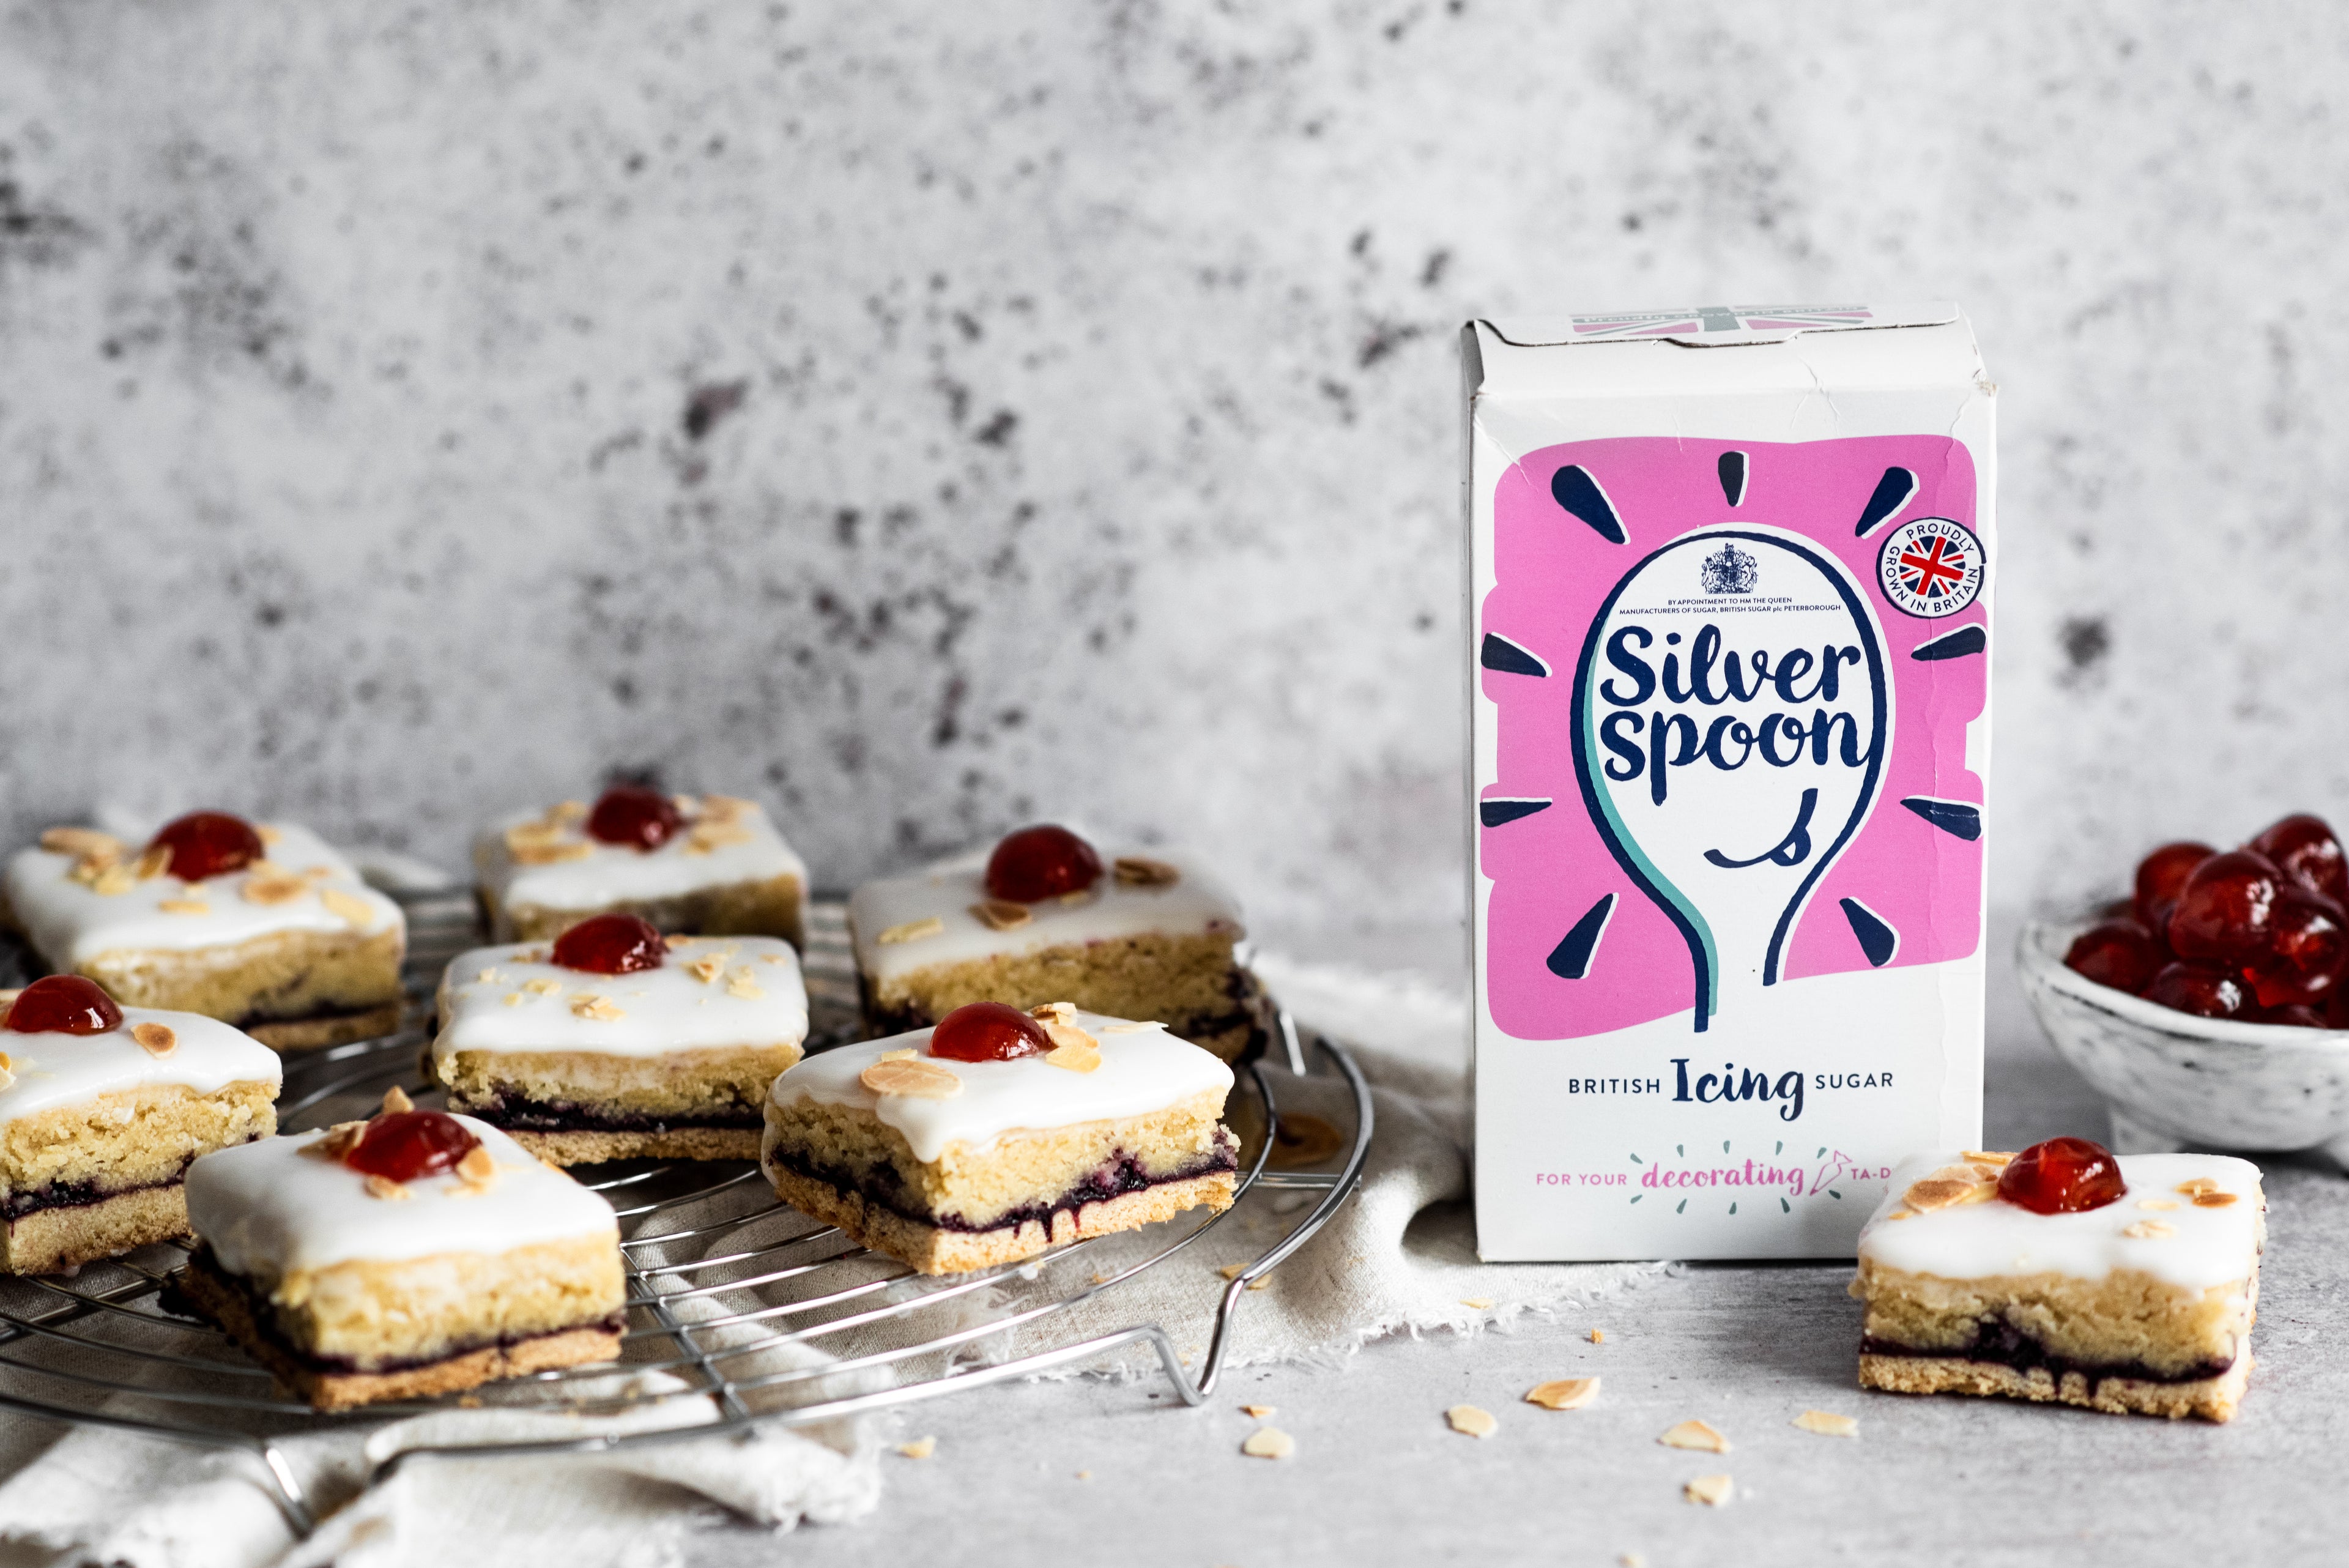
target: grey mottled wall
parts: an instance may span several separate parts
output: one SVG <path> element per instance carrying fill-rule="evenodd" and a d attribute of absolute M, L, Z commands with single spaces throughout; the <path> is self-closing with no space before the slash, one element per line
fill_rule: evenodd
<path fill-rule="evenodd" d="M 1413 955 L 1461 909 L 1454 327 L 1467 313 L 1743 296 L 1960 298 L 2004 389 L 1994 897 L 2005 908 L 2077 893 L 2154 836 L 2240 833 L 2287 806 L 2344 801 L 2344 313 L 2339 310 L 2349 14 L 2326 5 L 149 5 L 62 0 L 10 10 L 0 35 L 0 825 L 12 837 L 91 801 L 243 804 L 448 857 L 483 811 L 576 791 L 614 766 L 766 795 L 833 883 L 1045 813 L 1220 846 L 1271 936 L 1303 947 Z"/>

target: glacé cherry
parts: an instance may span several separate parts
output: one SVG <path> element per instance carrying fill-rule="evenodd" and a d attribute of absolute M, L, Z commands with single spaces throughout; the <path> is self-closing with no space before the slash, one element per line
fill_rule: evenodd
<path fill-rule="evenodd" d="M 78 974 L 61 974 L 40 978 L 23 989 L 6 1012 L 4 1025 L 8 1030 L 22 1033 L 60 1033 L 77 1035 L 92 1035 L 118 1029 L 124 1020 L 118 1005 L 95 981 Z"/>
<path fill-rule="evenodd" d="M 166 848 L 169 857 L 163 870 L 182 881 L 194 882 L 238 871 L 266 857 L 265 846 L 254 826 L 228 813 L 206 810 L 189 813 L 168 824 L 155 835 L 149 847 Z"/>
<path fill-rule="evenodd" d="M 999 1002 L 984 1002 L 967 1004 L 949 1012 L 933 1029 L 928 1054 L 936 1056 L 968 1062 L 1015 1060 L 1049 1052 L 1052 1047 L 1049 1036 L 1038 1020 L 1017 1009 Z"/>
<path fill-rule="evenodd" d="M 2084 1138 L 2058 1137 L 2025 1148 L 2005 1166 L 1998 1183 L 1999 1198 L 2039 1214 L 2082 1212 L 2104 1207 L 2118 1200 L 2127 1190 L 2114 1155 L 2101 1145 Z"/>
<path fill-rule="evenodd" d="M 2108 919 L 2088 929 L 2072 943 L 2064 959 L 2065 965 L 2096 982 L 2135 994 L 2140 992 L 2170 957 L 2150 930 L 2132 918 Z"/>
<path fill-rule="evenodd" d="M 2249 960 L 2267 944 L 2272 933 L 2282 874 L 2269 858 L 2253 851 L 2233 850 L 2211 857 L 2194 868 L 2180 889 L 2168 921 L 2167 935 L 2171 949 L 2182 959 L 2230 962 Z"/>
<path fill-rule="evenodd" d="M 2345 961 L 2349 961 L 2349 919 L 2336 902 L 2290 881 L 2280 888 L 2267 950 L 2245 961 L 2241 971 L 2263 1008 L 2317 1002 L 2334 988 Z"/>
<path fill-rule="evenodd" d="M 1013 902 L 1031 903 L 1088 889 L 1102 876 L 1102 860 L 1090 844 L 1063 827 L 1040 824 L 1014 832 L 999 842 L 989 858 L 985 876 L 985 887 L 991 897 Z"/>
<path fill-rule="evenodd" d="M 2349 864 L 2344 864 L 2344 848 L 2327 823 L 2314 815 L 2302 813 L 2283 817 L 2251 840 L 2245 847 L 2270 857 L 2286 876 L 2338 904 L 2349 904 Z"/>
<path fill-rule="evenodd" d="M 2179 1012 L 2208 1018 L 2243 1018 L 2250 1021 L 2257 1007 L 2250 988 L 2230 969 L 2199 962 L 2173 961 L 2158 971 L 2141 994 L 2147 1000 Z"/>
<path fill-rule="evenodd" d="M 552 946 L 551 960 L 555 965 L 598 974 L 617 975 L 660 967 L 666 959 L 666 942 L 657 928 L 636 915 L 613 913 L 592 917 L 564 932 Z"/>
<path fill-rule="evenodd" d="M 671 798 L 655 790 L 635 785 L 614 785 L 600 796 L 586 821 L 585 830 L 589 836 L 602 842 L 632 847 L 646 852 L 657 849 L 681 830 L 683 816 Z"/>
<path fill-rule="evenodd" d="M 349 1168 L 400 1183 L 453 1169 L 481 1140 L 453 1116 L 432 1109 L 380 1114 L 368 1122 L 359 1140 L 343 1157 Z"/>
<path fill-rule="evenodd" d="M 2136 871 L 2134 902 L 2136 918 L 2157 934 L 2166 929 L 2171 909 L 2183 885 L 2195 867 L 2218 852 L 2210 846 L 2191 841 L 2164 845 L 2141 860 Z"/>

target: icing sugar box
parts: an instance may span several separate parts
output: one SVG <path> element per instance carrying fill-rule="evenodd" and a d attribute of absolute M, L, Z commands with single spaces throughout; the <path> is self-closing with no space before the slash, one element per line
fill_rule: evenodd
<path fill-rule="evenodd" d="M 1989 758 L 1994 398 L 1970 327 L 1955 306 L 1734 306 L 1473 322 L 1464 330 L 1470 544 L 1477 1220 L 1482 1255 L 1494 1260 L 1848 1256 L 1895 1164 L 1918 1148 L 1980 1146 L 1983 1010 L 1983 801 Z"/>

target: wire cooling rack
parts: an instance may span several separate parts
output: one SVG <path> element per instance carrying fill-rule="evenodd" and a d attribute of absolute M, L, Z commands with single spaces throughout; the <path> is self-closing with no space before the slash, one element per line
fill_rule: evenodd
<path fill-rule="evenodd" d="M 575 1172 L 616 1208 L 630 1296 L 622 1361 L 490 1384 L 467 1395 L 323 1414 L 285 1397 L 218 1331 L 171 1311 L 172 1276 L 188 1257 L 185 1243 L 162 1244 L 63 1277 L 19 1280 L 0 1303 L 0 1408 L 67 1423 L 120 1428 L 257 1457 L 291 1525 L 306 1535 L 316 1520 L 280 1443 L 286 1438 L 465 1406 L 685 1424 L 528 1440 L 409 1447 L 377 1466 L 371 1483 L 415 1454 L 512 1455 L 597 1450 L 718 1437 L 755 1442 L 761 1429 L 831 1421 L 1089 1363 L 1136 1347 L 1152 1351 L 1184 1404 L 1199 1405 L 1216 1386 L 1244 1293 L 1316 1234 L 1359 1182 L 1373 1125 L 1368 1085 L 1341 1045 L 1301 1033 L 1283 1012 L 1275 1045 L 1292 1075 L 1335 1075 L 1350 1089 L 1354 1125 L 1318 1169 L 1274 1168 L 1271 1136 L 1250 1138 L 1234 1210 L 1149 1227 L 1146 1252 L 1117 1251 L 1102 1274 L 1099 1241 L 1081 1241 L 1021 1263 L 962 1276 L 923 1276 L 780 1204 L 751 1162 L 623 1161 Z M 1190 1246 L 1239 1207 L 1280 1189 L 1321 1195 L 1296 1223 L 1224 1285 L 1205 1357 L 1195 1376 L 1164 1324 L 1146 1322 L 1092 1337 L 1069 1337 L 1070 1309 L 1098 1300 Z M 362 1114 L 392 1085 L 431 1105 L 419 1061 L 427 1036 L 421 1029 L 289 1057 L 280 1128 L 295 1132 Z M 806 956 L 813 1050 L 854 1037 L 857 989 L 840 905 L 815 906 Z M 441 967 L 475 940 L 471 905 L 461 895 L 403 896 L 410 924 L 409 992 L 419 1025 Z M 1242 1071 L 1229 1120 L 1270 1130 L 1277 1116 L 1273 1075 L 1254 1062 Z M 976 1361 L 1013 1343 L 1020 1353 Z M 837 1355 L 852 1335 L 865 1348 Z"/>

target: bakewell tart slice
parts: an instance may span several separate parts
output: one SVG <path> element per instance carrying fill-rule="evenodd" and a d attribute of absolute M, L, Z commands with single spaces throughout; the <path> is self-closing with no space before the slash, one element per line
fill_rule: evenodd
<path fill-rule="evenodd" d="M 766 1092 L 776 1077 L 800 1060 L 808 1026 L 807 1001 L 797 955 L 788 941 L 770 937 L 664 938 L 638 916 L 606 913 L 575 925 L 554 940 L 486 948 L 463 953 L 449 966 L 439 992 L 440 1031 L 429 1053 L 429 1072 L 447 1089 L 450 1106 L 502 1129 L 531 1152 L 562 1165 L 638 1157 L 707 1159 L 758 1158 Z"/>
<path fill-rule="evenodd" d="M 2265 1211 L 2258 1168 L 2238 1158 L 2180 1154 L 2116 1157 L 2091 1140 L 2053 1138 L 2016 1155 L 1972 1152 L 1911 1160 L 1894 1173 L 1889 1195 L 1862 1230 L 1853 1293 L 1867 1303 L 1859 1373 L 1861 1386 L 1898 1392 L 1994 1395 L 2124 1413 L 2227 1421 L 2235 1413 L 2250 1375 Z"/>
<path fill-rule="evenodd" d="M 771 936 L 803 945 L 808 878 L 804 864 L 754 802 L 723 795 L 669 795 L 640 786 L 618 785 L 605 791 L 591 806 L 574 800 L 494 824 L 475 841 L 477 894 L 491 939 L 500 942 L 550 939 L 592 915 L 615 912 L 638 915 L 666 933 Z"/>
<path fill-rule="evenodd" d="M 11 997 L 0 1023 L 0 1272 L 26 1275 L 58 1272 L 188 1233 L 183 1175 L 196 1157 L 273 1135 L 283 1067 L 276 1053 L 227 1024 L 198 1014 L 118 1006 L 95 982 L 71 975 L 45 977 Z"/>
<path fill-rule="evenodd" d="M 1053 1003 L 1029 1012 L 982 1002 L 954 1010 L 936 1027 L 833 1049 L 807 1059 L 778 1078 L 767 1103 L 762 1167 L 783 1200 L 927 1274 L 961 1272 L 1019 1261 L 1070 1241 L 1156 1222 L 1202 1204 L 1220 1212 L 1235 1199 L 1237 1143 L 1219 1120 L 1234 1077 L 1226 1063 L 1152 1023 L 1133 1023 Z"/>
<path fill-rule="evenodd" d="M 5 881 L 5 915 L 53 971 L 88 975 L 123 1005 L 196 1012 L 236 1025 L 280 1050 L 327 1045 L 391 1033 L 399 1024 L 402 997 L 398 971 L 407 942 L 404 919 L 398 905 L 365 884 L 352 865 L 312 832 L 294 825 L 252 823 L 225 813 L 201 810 L 173 820 L 142 847 L 82 826 L 52 828 L 10 861 Z"/>
<path fill-rule="evenodd" d="M 617 1356 L 625 1315 L 625 1282 L 615 1215 L 604 1199 L 480 1120 L 416 1108 L 396 1089 L 378 1116 L 321 1132 L 267 1139 L 199 1158 L 187 1173 L 188 1214 L 201 1245 L 177 1278 L 181 1295 L 270 1372 L 287 1392 L 322 1410 L 460 1391 L 486 1382 Z"/>
<path fill-rule="evenodd" d="M 1261 998 L 1234 950 L 1245 934 L 1239 907 L 1226 888 L 1192 856 L 1165 850 L 1106 854 L 1065 827 L 1044 825 L 1010 834 L 988 855 L 949 861 L 916 876 L 868 882 L 855 890 L 847 909 L 869 1034 L 887 1034 L 927 1026 L 969 1002 L 991 1001 L 1025 1010 L 1057 999 L 1105 1015 L 1161 1020 L 1172 1033 L 1235 1062 L 1263 1041 Z"/>

